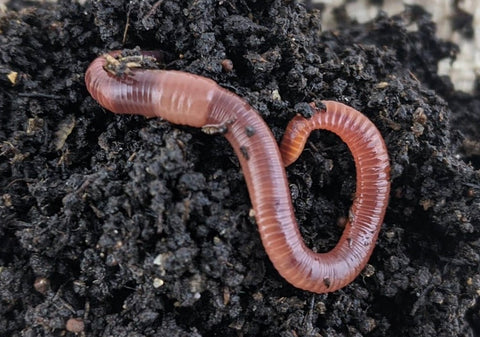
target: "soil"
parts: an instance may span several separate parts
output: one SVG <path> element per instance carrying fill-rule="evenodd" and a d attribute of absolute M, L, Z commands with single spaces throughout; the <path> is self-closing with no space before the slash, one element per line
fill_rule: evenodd
<path fill-rule="evenodd" d="M 457 46 L 437 38 L 430 15 L 419 7 L 411 7 L 393 18 L 382 14 L 372 21 L 361 25 L 347 17 L 341 7 L 336 12 L 338 29 L 322 30 L 321 12 L 292 1 L 227 0 L 223 1 L 119 0 L 86 1 L 84 6 L 68 0 L 48 5 L 15 0 L 10 2 L 0 19 L 0 336 L 285 336 L 480 336 L 480 96 L 456 92 L 448 77 L 437 75 L 438 60 L 455 57 Z M 204 135 L 200 130 L 172 125 L 159 119 L 114 115 L 102 109 L 87 93 L 82 77 L 90 61 L 107 50 L 139 47 L 145 50 L 162 50 L 173 56 L 166 68 L 183 70 L 212 78 L 256 107 L 279 140 L 288 121 L 311 101 L 330 98 L 350 105 L 367 114 L 385 137 L 392 163 L 392 195 L 382 230 L 368 267 L 352 284 L 331 294 L 313 294 L 292 287 L 278 275 L 265 254 L 253 219 L 249 215 L 250 201 L 237 160 L 224 137 Z M 333 224 L 348 213 L 355 185 L 354 165 L 348 150 L 335 135 L 320 131 L 312 135 L 302 157 L 287 170 L 297 214 L 307 245 L 320 252 L 333 248 L 342 230 Z M 232 60 L 232 71 L 221 69 L 224 58 Z"/>

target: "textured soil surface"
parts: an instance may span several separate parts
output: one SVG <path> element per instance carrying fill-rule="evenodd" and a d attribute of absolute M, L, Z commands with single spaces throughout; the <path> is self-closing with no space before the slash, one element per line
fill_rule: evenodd
<path fill-rule="evenodd" d="M 321 11 L 307 9 L 291 1 L 227 0 L 223 1 L 117 0 L 87 1 L 83 6 L 68 1 L 29 7 L 29 2 L 11 1 L 0 20 L 0 336 L 118 336 L 480 336 L 480 97 L 454 92 L 449 79 L 436 75 L 438 60 L 456 55 L 457 46 L 438 40 L 428 14 L 416 6 L 395 17 L 380 16 L 365 25 L 352 22 L 341 8 L 337 11 L 339 26 L 336 31 L 321 31 Z M 148 50 L 166 50 L 173 58 L 166 68 L 184 70 L 212 78 L 256 107 L 279 140 L 289 119 L 315 99 L 332 99 L 346 103 L 365 113 L 383 133 L 391 156 L 392 172 L 391 200 L 377 246 L 365 271 L 350 285 L 334 293 L 318 295 L 295 289 L 280 277 L 265 254 L 253 219 L 249 216 L 250 201 L 237 160 L 223 136 L 209 136 L 196 129 L 175 126 L 158 119 L 114 115 L 102 109 L 86 92 L 82 77 L 90 61 L 107 50 L 138 47 Z M 336 223 L 349 212 L 355 185 L 354 165 L 347 147 L 329 132 L 315 132 L 301 158 L 287 170 L 297 214 L 307 245 L 320 252 L 334 247 L 342 230 Z M 220 63 L 226 58 L 233 61 L 233 71 L 225 72 Z"/>

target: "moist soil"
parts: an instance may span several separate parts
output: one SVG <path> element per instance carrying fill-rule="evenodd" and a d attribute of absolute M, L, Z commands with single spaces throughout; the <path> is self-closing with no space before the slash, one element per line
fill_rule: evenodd
<path fill-rule="evenodd" d="M 437 38 L 430 15 L 420 7 L 410 7 L 392 18 L 382 13 L 370 22 L 360 24 L 349 18 L 341 7 L 335 11 L 338 26 L 333 30 L 322 29 L 322 11 L 290 1 L 227 0 L 223 1 L 117 0 L 87 1 L 83 6 L 70 0 L 55 4 L 10 1 L 0 19 L 0 336 L 384 336 L 480 336 L 480 95 L 456 92 L 449 78 L 437 75 L 438 61 L 447 58 L 454 59 L 459 48 Z M 348 286 L 331 294 L 314 294 L 294 288 L 279 276 L 264 252 L 250 208 L 251 204 L 237 159 L 224 137 L 206 135 L 199 130 L 139 116 L 115 115 L 101 108 L 87 93 L 83 75 L 90 61 L 108 50 L 134 48 L 165 51 L 171 57 L 164 67 L 204 75 L 240 95 L 256 108 L 279 140 L 290 118 L 305 111 L 308 103 L 326 98 L 346 103 L 365 113 L 377 126 L 387 142 L 392 168 L 391 200 L 374 253 L 362 274 Z M 349 150 L 336 136 L 323 130 L 313 133 L 301 158 L 287 170 L 297 217 L 306 243 L 320 253 L 334 247 L 342 231 L 340 223 L 348 214 L 355 187 L 355 169 Z M 224 59 L 232 60 L 233 69 L 221 67 Z"/>

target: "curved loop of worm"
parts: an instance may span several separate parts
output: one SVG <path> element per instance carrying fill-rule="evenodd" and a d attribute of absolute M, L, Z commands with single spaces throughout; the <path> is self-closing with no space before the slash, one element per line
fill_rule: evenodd
<path fill-rule="evenodd" d="M 285 279 L 296 287 L 316 293 L 332 292 L 350 283 L 363 269 L 373 251 L 387 205 L 390 187 L 388 155 L 384 141 L 376 127 L 361 113 L 343 104 L 326 101 L 326 111 L 317 111 L 309 120 L 296 116 L 287 128 L 282 145 L 283 160 L 278 146 L 270 130 L 257 111 L 237 95 L 221 87 L 214 81 L 200 76 L 178 71 L 152 70 L 133 68 L 126 74 L 118 75 L 105 71 L 108 56 L 103 55 L 93 61 L 85 75 L 86 86 L 92 97 L 107 109 L 115 113 L 142 115 L 148 117 L 160 117 L 172 123 L 200 127 L 210 133 L 221 132 L 230 143 L 239 159 L 244 174 L 263 245 L 274 266 Z M 336 133 L 346 142 L 353 154 L 356 167 L 357 181 L 355 199 L 351 209 L 351 216 L 336 247 L 327 253 L 314 253 L 304 244 L 294 214 L 284 164 L 294 161 L 302 150 L 310 131 L 317 128 L 326 129 Z M 119 54 L 114 51 L 110 56 Z"/>

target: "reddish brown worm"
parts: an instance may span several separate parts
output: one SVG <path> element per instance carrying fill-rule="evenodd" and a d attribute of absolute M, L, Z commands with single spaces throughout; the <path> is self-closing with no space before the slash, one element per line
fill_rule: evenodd
<path fill-rule="evenodd" d="M 119 53 L 112 53 L 98 57 L 92 62 L 85 75 L 86 86 L 92 97 L 105 108 L 115 113 L 126 114 L 137 114 L 149 117 L 159 117 L 176 124 L 198 127 L 209 133 L 222 133 L 230 143 L 239 159 L 244 174 L 263 245 L 274 266 L 285 279 L 296 287 L 316 293 L 332 292 L 350 283 L 364 268 L 374 248 L 387 205 L 390 188 L 389 177 L 389 161 L 386 146 L 380 133 L 371 121 L 355 109 L 337 102 L 325 101 L 326 109 L 318 109 L 313 106 L 314 116 L 308 119 L 298 116 L 293 119 L 288 126 L 282 144 L 282 155 L 272 133 L 257 111 L 237 95 L 221 87 L 211 79 L 179 71 L 173 71 L 133 68 L 121 75 L 106 71 L 107 60 Z M 327 129 L 339 135 L 352 152 L 356 168 L 356 190 L 348 221 L 337 246 L 327 253 L 315 253 L 305 245 L 296 221 L 284 165 L 293 162 L 302 151 L 309 134 L 312 129 Z"/>

